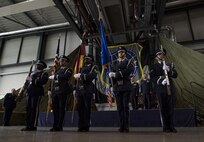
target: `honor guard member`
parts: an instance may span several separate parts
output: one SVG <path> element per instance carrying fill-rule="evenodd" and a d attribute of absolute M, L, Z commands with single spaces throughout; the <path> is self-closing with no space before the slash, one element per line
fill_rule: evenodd
<path fill-rule="evenodd" d="M 67 56 L 62 55 L 60 58 L 59 63 L 60 61 L 60 68 L 54 75 L 49 77 L 50 79 L 54 79 L 54 83 L 53 88 L 51 88 L 52 93 L 51 94 L 53 111 L 54 119 L 53 128 L 52 128 L 49 130 L 53 132 L 56 131 L 63 131 L 63 124 L 65 116 L 67 99 L 69 94 L 72 92 L 72 85 L 68 82 L 70 79 L 73 73 L 72 69 L 68 68 L 68 63 L 69 65 L 70 60 Z"/>
<path fill-rule="evenodd" d="M 131 73 L 134 71 L 134 66 L 132 63 L 132 61 L 126 58 L 126 53 L 127 51 L 125 47 L 119 47 L 118 52 L 117 50 L 118 57 L 116 61 L 114 61 L 111 65 L 111 72 L 109 73 L 109 77 L 113 79 L 113 91 L 114 91 L 117 103 L 117 109 L 119 114 L 120 124 L 119 132 L 129 132 L 129 100 L 132 88 L 131 82 L 130 80 L 131 76 L 130 78 Z"/>
<path fill-rule="evenodd" d="M 141 88 L 141 94 L 143 95 L 144 99 L 145 110 L 146 109 L 151 109 L 151 94 L 150 96 L 151 88 L 151 84 L 150 79 L 149 79 L 147 74 L 145 72 L 144 75 L 143 79 L 142 79 L 140 84 Z"/>
<path fill-rule="evenodd" d="M 80 73 L 75 74 L 74 77 L 77 81 L 76 89 L 76 93 L 78 106 L 78 118 L 79 116 L 78 123 L 78 132 L 88 132 L 90 127 L 91 106 L 93 95 L 96 91 L 93 81 L 96 78 L 97 74 L 97 67 L 98 66 L 94 65 L 94 59 L 92 55 L 86 55 L 84 58 L 84 65 Z"/>
<path fill-rule="evenodd" d="M 3 120 L 3 126 L 10 126 L 10 119 L 12 115 L 13 110 L 16 108 L 16 102 L 17 94 L 15 89 L 13 88 L 11 91 L 11 93 L 7 93 L 4 98 L 3 101 L 3 107 L 4 111 Z"/>
<path fill-rule="evenodd" d="M 132 107 L 133 111 L 134 110 L 138 109 L 138 103 L 139 89 L 139 83 L 133 79 L 135 78 L 133 77 L 131 77 L 132 90 L 131 91 L 130 100 Z"/>
<path fill-rule="evenodd" d="M 40 60 L 38 60 L 36 64 L 36 71 L 31 74 L 31 76 L 27 77 L 27 80 L 30 82 L 27 89 L 26 100 L 26 127 L 20 130 L 25 131 L 36 131 L 37 129 L 36 125 L 37 126 L 39 111 L 39 106 L 41 98 L 44 94 L 44 90 L 43 85 L 47 83 L 48 79 L 48 73 L 45 71 L 43 70 L 47 67 L 46 63 Z"/>
<path fill-rule="evenodd" d="M 171 132 L 176 133 L 177 131 L 174 127 L 174 92 L 175 94 L 174 84 L 172 78 L 176 78 L 177 77 L 177 73 L 173 65 L 174 64 L 165 63 L 165 59 L 166 51 L 164 50 L 158 49 L 157 51 L 156 49 L 155 56 L 156 62 L 153 66 L 150 73 L 150 77 L 152 80 L 154 84 L 155 90 L 157 97 L 159 105 L 160 113 L 161 120 L 163 128 L 163 132 Z M 167 86 L 167 78 L 169 81 L 169 86 Z M 168 76 L 165 76 L 165 70 L 168 74 Z"/>

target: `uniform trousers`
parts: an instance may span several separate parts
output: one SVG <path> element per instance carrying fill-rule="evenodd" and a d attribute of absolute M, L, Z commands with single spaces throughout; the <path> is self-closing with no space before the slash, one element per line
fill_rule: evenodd
<path fill-rule="evenodd" d="M 27 99 L 26 104 L 26 124 L 27 128 L 31 128 L 32 129 L 36 127 L 38 122 L 39 109 L 39 105 L 41 98 L 42 97 L 37 95 L 35 96 L 27 96 L 26 99 Z"/>
<path fill-rule="evenodd" d="M 174 121 L 173 123 L 174 117 L 174 105 L 173 100 L 174 94 L 169 95 L 166 93 L 157 93 L 157 97 L 159 105 L 160 111 L 160 115 L 163 128 L 164 129 L 173 129 L 174 127 Z"/>
<path fill-rule="evenodd" d="M 68 96 L 66 92 L 66 94 L 58 93 L 54 93 L 52 97 L 53 111 L 54 119 L 53 128 L 56 129 L 62 130 L 63 126 L 64 119 L 66 110 L 66 105 Z"/>
<path fill-rule="evenodd" d="M 128 129 L 129 127 L 129 103 L 130 95 L 130 91 L 120 91 L 116 93 L 116 96 L 117 108 L 119 116 L 120 124 L 120 128 L 123 129 Z"/>
<path fill-rule="evenodd" d="M 92 93 L 85 93 L 83 94 L 79 94 L 77 95 L 78 109 L 77 107 L 78 111 L 78 115 L 79 117 L 78 124 L 78 128 L 81 129 L 89 129 L 90 125 L 91 108 Z"/>

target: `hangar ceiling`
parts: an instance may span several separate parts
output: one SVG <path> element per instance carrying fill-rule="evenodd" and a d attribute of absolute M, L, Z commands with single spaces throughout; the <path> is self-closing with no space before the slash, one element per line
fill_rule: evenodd
<path fill-rule="evenodd" d="M 105 28 L 108 41 L 109 44 L 117 44 L 131 42 L 141 40 L 147 38 L 151 34 L 160 30 L 161 26 L 162 18 L 166 10 L 172 11 L 180 7 L 188 5 L 199 5 L 204 3 L 200 0 L 1 0 L 0 7 L 0 38 L 3 38 L 13 34 L 17 34 L 25 32 L 29 32 L 29 29 L 33 29 L 32 31 L 55 28 L 61 28 L 61 29 L 70 27 L 73 28 L 80 38 L 83 39 L 92 38 L 99 42 L 100 33 L 99 18 L 100 16 L 102 18 Z"/>

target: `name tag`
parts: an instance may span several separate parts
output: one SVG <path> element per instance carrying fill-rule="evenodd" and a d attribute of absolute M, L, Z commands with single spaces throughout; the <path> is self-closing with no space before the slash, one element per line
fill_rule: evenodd
<path fill-rule="evenodd" d="M 57 86 L 55 87 L 54 88 L 55 91 L 59 91 L 59 86 Z"/>
<path fill-rule="evenodd" d="M 79 85 L 79 90 L 84 90 L 84 86 L 83 85 Z"/>
<path fill-rule="evenodd" d="M 117 81 L 118 86 L 119 85 L 123 85 L 123 81 Z"/>

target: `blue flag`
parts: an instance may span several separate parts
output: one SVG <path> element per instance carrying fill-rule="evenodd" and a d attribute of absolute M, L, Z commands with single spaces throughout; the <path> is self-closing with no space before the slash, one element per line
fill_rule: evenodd
<path fill-rule="evenodd" d="M 100 23 L 101 37 L 101 64 L 104 66 L 108 67 L 110 64 L 110 60 L 111 62 L 110 58 L 109 49 L 108 51 L 107 44 L 105 34 L 104 32 L 102 19 L 100 19 Z"/>
<path fill-rule="evenodd" d="M 108 76 L 109 71 L 110 73 L 109 67 L 110 69 L 110 64 L 111 60 L 110 58 L 109 49 L 108 49 L 105 35 L 103 25 L 102 19 L 100 19 L 100 23 L 101 39 L 101 58 L 102 70 L 100 82 L 101 82 L 99 86 L 101 86 L 98 88 L 100 88 L 99 90 L 107 95 L 107 100 L 109 104 L 110 107 L 112 107 L 112 99 L 113 95 L 110 89 L 110 78 Z"/>

